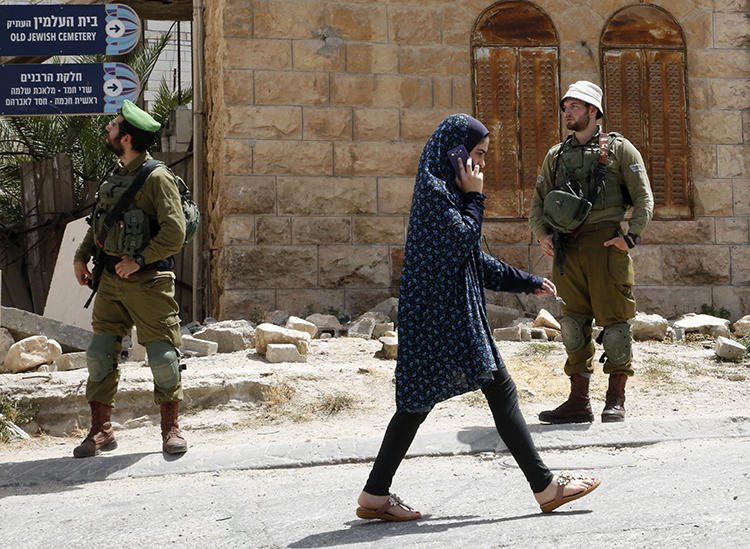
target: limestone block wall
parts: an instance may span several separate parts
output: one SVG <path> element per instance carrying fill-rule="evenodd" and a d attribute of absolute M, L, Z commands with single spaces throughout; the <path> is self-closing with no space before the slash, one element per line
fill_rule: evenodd
<path fill-rule="evenodd" d="M 256 309 L 272 309 L 358 312 L 397 292 L 414 177 L 422 146 L 438 122 L 453 112 L 474 112 L 470 36 L 476 17 L 493 2 L 474 0 L 351 1 L 295 0 L 217 0 L 205 3 L 208 196 L 211 313 L 220 318 L 243 318 Z M 728 308 L 735 317 L 750 312 L 750 181 L 748 177 L 750 126 L 750 58 L 743 42 L 750 33 L 745 0 L 654 0 L 680 23 L 687 43 L 691 162 L 695 220 L 652 222 L 641 245 L 634 250 L 639 308 L 670 316 L 709 305 Z M 535 4 L 549 15 L 559 36 L 561 88 L 582 77 L 600 83 L 598 47 L 601 30 L 614 11 L 637 2 L 617 0 L 538 0 Z M 524 269 L 547 275 L 552 264 L 532 241 L 526 221 L 486 221 L 483 234 L 492 253 Z M 513 296 L 491 294 L 491 302 L 517 305 Z"/>

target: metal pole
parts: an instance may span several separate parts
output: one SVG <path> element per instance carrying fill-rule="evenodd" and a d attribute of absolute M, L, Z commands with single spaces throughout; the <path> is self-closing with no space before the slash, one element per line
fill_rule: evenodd
<path fill-rule="evenodd" d="M 177 21 L 177 87 L 177 93 L 178 105 L 182 105 L 181 90 L 181 34 L 180 21 Z"/>
<path fill-rule="evenodd" d="M 193 0 L 192 37 L 193 107 L 192 115 L 193 125 L 193 192 L 195 201 L 204 213 L 202 224 L 193 241 L 192 274 L 192 310 L 193 320 L 201 321 L 203 288 L 201 263 L 202 245 L 205 222 L 205 201 L 203 197 L 204 157 L 204 103 L 203 80 L 204 75 L 203 64 L 203 46 L 204 38 L 203 15 L 203 0 Z"/>

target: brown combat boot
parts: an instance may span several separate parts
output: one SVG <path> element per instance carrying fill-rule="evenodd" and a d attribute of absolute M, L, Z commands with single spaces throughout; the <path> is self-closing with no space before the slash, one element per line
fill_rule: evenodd
<path fill-rule="evenodd" d="M 628 375 L 624 374 L 610 374 L 609 378 L 609 382 L 604 409 L 601 416 L 602 422 L 620 422 L 625 420 L 625 410 L 624 406 L 625 398 L 625 387 Z"/>
<path fill-rule="evenodd" d="M 568 400 L 553 410 L 542 411 L 538 416 L 540 422 L 559 424 L 593 422 L 594 418 L 589 398 L 589 377 L 578 374 L 570 375 L 571 387 L 570 394 Z"/>
<path fill-rule="evenodd" d="M 166 401 L 161 403 L 160 407 L 161 415 L 161 430 L 163 442 L 163 452 L 170 454 L 177 454 L 186 452 L 188 448 L 187 443 L 181 434 L 178 424 L 179 401 Z"/>
<path fill-rule="evenodd" d="M 73 454 L 75 458 L 91 457 L 96 455 L 103 451 L 113 450 L 117 447 L 110 419 L 112 407 L 96 401 L 89 401 L 92 419 L 91 424 L 91 429 L 81 444 L 74 449 Z"/>

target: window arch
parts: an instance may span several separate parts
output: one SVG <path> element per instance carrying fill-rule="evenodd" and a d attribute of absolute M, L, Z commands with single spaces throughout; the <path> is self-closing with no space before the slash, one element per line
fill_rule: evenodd
<path fill-rule="evenodd" d="M 648 4 L 640 4 L 623 8 L 614 13 L 603 29 L 600 41 L 601 69 L 603 74 L 606 128 L 619 132 L 632 141 L 644 157 L 655 201 L 655 217 L 661 219 L 685 219 L 693 216 L 690 192 L 688 111 L 686 81 L 686 50 L 683 32 L 676 20 L 664 9 Z"/>
<path fill-rule="evenodd" d="M 473 90 L 476 116 L 490 129 L 491 145 L 485 169 L 485 188 L 488 196 L 485 216 L 489 218 L 526 218 L 528 214 L 539 168 L 548 149 L 559 141 L 560 131 L 557 100 L 559 96 L 559 43 L 556 30 L 546 13 L 529 1 L 520 0 L 497 2 L 483 11 L 476 21 L 471 37 L 473 69 Z"/>

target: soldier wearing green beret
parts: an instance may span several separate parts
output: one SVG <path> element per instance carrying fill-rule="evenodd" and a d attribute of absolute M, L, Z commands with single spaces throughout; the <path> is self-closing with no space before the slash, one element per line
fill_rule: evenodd
<path fill-rule="evenodd" d="M 123 339 L 136 325 L 139 342 L 146 347 L 149 365 L 153 373 L 155 403 L 160 406 L 163 450 L 169 454 L 187 451 L 187 444 L 178 427 L 179 403 L 183 397 L 177 347 L 181 345 L 179 308 L 175 298 L 174 255 L 180 251 L 185 239 L 185 221 L 175 176 L 162 164 L 152 170 L 140 189 L 109 231 L 102 231 L 103 220 L 151 157 L 147 151 L 161 125 L 147 113 L 126 99 L 120 113 L 106 127 L 105 146 L 119 157 L 119 163 L 98 189 L 96 205 L 89 220 L 91 225 L 74 258 L 74 272 L 79 285 L 89 284 L 92 276 L 87 264 L 95 253 L 104 266 L 98 287 L 92 317 L 93 336 L 86 355 L 89 374 L 85 395 L 91 409 L 91 429 L 82 443 L 74 449 L 74 457 L 89 457 L 116 446 L 110 418 L 120 377 L 118 361 Z"/>
<path fill-rule="evenodd" d="M 600 343 L 604 349 L 604 373 L 610 375 L 602 422 L 624 421 L 625 386 L 628 377 L 633 375 L 630 326 L 627 321 L 635 316 L 636 306 L 632 290 L 634 275 L 629 249 L 635 246 L 653 214 L 653 197 L 642 157 L 632 143 L 617 133 L 603 133 L 596 121 L 603 116 L 601 88 L 591 82 L 580 81 L 572 84 L 560 102 L 567 128 L 573 132 L 561 143 L 551 148 L 544 159 L 533 197 L 529 219 L 531 228 L 544 253 L 554 258 L 553 280 L 563 301 L 561 325 L 563 342 L 567 353 L 565 372 L 571 379 L 570 397 L 556 409 L 540 412 L 539 420 L 548 423 L 592 422 L 594 418 L 589 398 L 589 381 L 595 349 L 592 339 L 592 321 L 603 327 Z M 623 231 L 621 224 L 632 207 L 627 231 Z"/>

